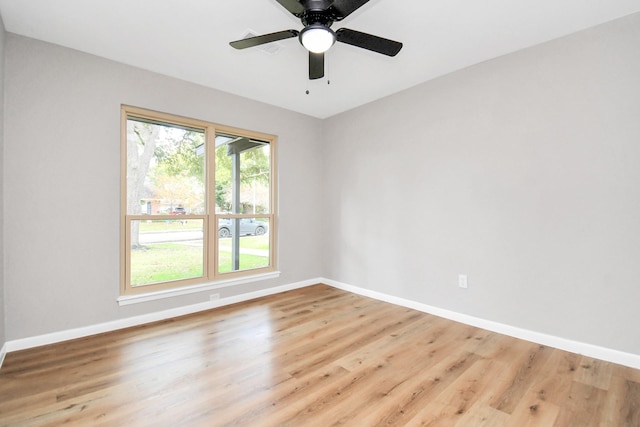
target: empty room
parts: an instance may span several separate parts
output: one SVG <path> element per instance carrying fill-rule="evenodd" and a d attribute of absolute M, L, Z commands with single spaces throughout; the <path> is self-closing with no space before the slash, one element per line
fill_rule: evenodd
<path fill-rule="evenodd" d="M 640 426 L 640 0 L 445 1 L 405 0 L 0 0 L 0 267 L 0 426 L 377 426 Z"/>

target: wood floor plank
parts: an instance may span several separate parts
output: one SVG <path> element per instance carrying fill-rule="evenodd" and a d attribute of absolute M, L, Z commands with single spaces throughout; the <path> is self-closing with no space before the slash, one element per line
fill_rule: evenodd
<path fill-rule="evenodd" d="M 483 401 L 479 401 L 474 404 L 458 421 L 455 425 L 455 427 L 504 427 L 509 425 L 509 415 L 490 406 Z"/>
<path fill-rule="evenodd" d="M 523 399 L 518 404 L 509 418 L 510 425 L 526 427 L 546 427 L 553 426 L 555 421 L 558 417 L 560 410 L 558 406 L 552 403 L 544 401 L 530 404 L 530 401 Z"/>
<path fill-rule="evenodd" d="M 382 417 L 389 410 L 389 406 L 397 402 L 397 396 L 403 392 L 408 394 L 405 384 L 410 385 L 413 379 L 439 359 L 433 357 L 433 352 L 448 347 L 451 352 L 455 351 L 454 347 L 457 343 L 454 336 L 447 339 L 436 341 L 425 334 L 424 340 L 417 339 L 413 346 L 405 345 L 390 346 L 379 351 L 380 357 L 363 364 L 359 369 L 367 367 L 375 369 L 375 375 L 370 375 L 359 384 L 358 390 L 353 390 L 349 393 L 341 393 L 339 410 L 333 411 L 331 424 L 337 424 L 352 425 L 362 421 L 363 414 L 371 415 L 369 423 L 374 424 L 378 422 L 375 417 Z M 394 351 L 388 351 L 391 347 Z"/>
<path fill-rule="evenodd" d="M 582 357 L 579 363 L 574 376 L 574 380 L 584 384 L 593 386 L 605 390 L 609 389 L 609 385 L 613 371 L 614 366 L 612 364 L 608 363 L 588 357 Z"/>
<path fill-rule="evenodd" d="M 526 426 L 640 426 L 640 371 L 513 338 L 339 290 L 320 284 L 229 306 L 108 333 L 7 354 L 0 373 L 0 426 L 104 425 L 109 426 L 396 426 L 415 425 L 519 427 Z"/>
<path fill-rule="evenodd" d="M 571 388 L 564 405 L 562 406 L 554 424 L 555 427 L 568 426 L 581 426 L 588 427 L 600 425 L 601 413 L 606 392 L 601 389 L 578 382 L 574 381 Z"/>
<path fill-rule="evenodd" d="M 443 355 L 435 365 L 404 383 L 393 391 L 393 402 L 385 412 L 376 414 L 376 418 L 380 421 L 375 425 L 404 425 L 408 423 L 420 421 L 418 415 L 429 403 L 434 401 L 439 395 L 443 393 L 480 358 L 474 354 L 454 351 L 449 355 Z M 437 406 L 446 406 L 442 404 Z"/>
<path fill-rule="evenodd" d="M 640 383 L 634 381 L 626 380 L 625 383 L 624 393 L 621 393 L 624 397 L 623 403 L 619 412 L 620 416 L 619 420 L 614 421 L 626 427 L 640 426 Z"/>
<path fill-rule="evenodd" d="M 509 387 L 491 402 L 491 406 L 506 413 L 511 413 L 515 407 L 531 386 L 531 382 L 539 375 L 546 361 L 554 350 L 547 347 L 538 345 L 532 346 L 515 357 L 510 360 L 509 367 L 512 372 Z"/>
<path fill-rule="evenodd" d="M 640 405 L 640 384 L 634 382 L 619 376 L 612 376 L 609 389 L 606 395 L 604 407 L 602 412 L 601 425 L 630 426 L 640 425 L 640 412 L 638 408 Z"/>
<path fill-rule="evenodd" d="M 541 371 L 548 375 L 536 375 L 531 382 L 527 391 L 517 403 L 509 419 L 513 425 L 530 426 L 539 426 L 543 427 L 553 425 L 559 413 L 561 404 L 566 400 L 571 388 L 580 356 L 564 352 L 552 351 Z"/>
<path fill-rule="evenodd" d="M 504 370 L 504 363 L 489 359 L 477 358 L 457 377 L 453 383 L 437 396 L 416 415 L 409 425 L 417 422 L 421 425 L 440 425 L 453 426 L 460 422 L 463 416 L 469 412 L 477 402 L 483 402 L 487 400 L 487 395 L 492 393 L 492 389 L 495 385 L 494 379 Z"/>

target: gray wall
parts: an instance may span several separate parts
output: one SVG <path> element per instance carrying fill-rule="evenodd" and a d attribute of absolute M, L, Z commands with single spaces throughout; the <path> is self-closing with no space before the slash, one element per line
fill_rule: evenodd
<path fill-rule="evenodd" d="M 207 301 L 210 292 L 121 307 L 115 302 L 119 292 L 120 104 L 127 104 L 278 135 L 279 197 L 279 256 L 280 278 L 221 290 L 222 297 L 300 281 L 321 275 L 321 252 L 320 203 L 315 192 L 321 185 L 321 121 L 302 115 L 39 41 L 8 34 L 6 42 L 6 86 L 4 187 L 5 247 L 6 339 L 12 340 L 104 322 L 184 305 Z"/>
<path fill-rule="evenodd" d="M 4 246 L 3 231 L 4 227 L 3 214 L 3 173 L 4 129 L 4 79 L 5 75 L 4 68 L 5 38 L 5 31 L 1 15 L 0 18 L 0 350 L 4 345 L 6 340 L 5 327 L 5 300 L 4 295 L 5 291 L 4 280 Z"/>
<path fill-rule="evenodd" d="M 640 336 L 637 332 L 640 259 L 640 13 L 604 25 L 465 69 L 325 121 L 324 214 L 332 232 L 325 234 L 326 276 L 338 281 L 505 324 L 640 355 Z M 457 275 L 463 273 L 470 277 L 467 291 L 457 287 Z"/>

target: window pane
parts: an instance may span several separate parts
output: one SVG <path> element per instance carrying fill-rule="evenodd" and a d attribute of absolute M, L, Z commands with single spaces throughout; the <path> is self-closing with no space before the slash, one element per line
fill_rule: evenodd
<path fill-rule="evenodd" d="M 218 257 L 218 269 L 220 273 L 266 267 L 270 265 L 269 252 L 270 241 L 269 234 L 269 218 L 251 218 L 233 219 L 223 218 L 218 221 L 218 232 L 219 236 L 218 245 L 219 252 Z"/>
<path fill-rule="evenodd" d="M 269 213 L 270 199 L 270 147 L 268 142 L 230 135 L 216 134 L 216 170 L 215 174 L 216 194 L 216 213 L 254 214 Z"/>
<path fill-rule="evenodd" d="M 152 215 L 168 215 L 205 214 L 204 168 L 205 162 L 204 153 L 205 133 L 201 130 L 132 118 L 127 119 L 127 215 L 147 214 Z"/>
<path fill-rule="evenodd" d="M 204 219 L 185 219 L 183 220 L 161 220 L 131 221 L 130 283 L 132 287 L 162 282 L 193 278 L 203 276 L 204 269 L 203 231 Z"/>

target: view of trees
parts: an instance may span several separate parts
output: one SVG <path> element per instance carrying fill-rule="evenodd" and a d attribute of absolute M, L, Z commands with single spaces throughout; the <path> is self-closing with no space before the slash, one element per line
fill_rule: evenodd
<path fill-rule="evenodd" d="M 200 130 L 130 118 L 127 122 L 127 214 L 132 215 L 148 214 L 154 215 L 167 214 L 178 208 L 183 208 L 187 214 L 204 214 L 206 209 L 205 192 L 205 132 Z M 269 147 L 265 144 L 242 152 L 240 162 L 241 205 L 238 210 L 241 213 L 265 213 L 269 205 L 270 162 L 269 155 Z M 216 143 L 215 158 L 215 200 L 217 212 L 232 212 L 232 159 L 227 152 L 227 143 L 234 138 L 230 136 L 220 136 Z M 139 221 L 132 222 L 131 241 L 133 249 L 139 246 Z"/>
<path fill-rule="evenodd" d="M 264 145 L 242 152 L 240 162 L 241 205 L 238 209 L 239 213 L 263 213 L 267 210 L 269 199 L 270 170 L 269 147 Z M 216 206 L 218 212 L 232 212 L 232 158 L 227 153 L 227 143 L 219 145 L 216 149 Z"/>

